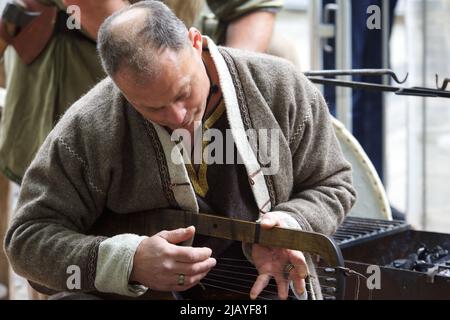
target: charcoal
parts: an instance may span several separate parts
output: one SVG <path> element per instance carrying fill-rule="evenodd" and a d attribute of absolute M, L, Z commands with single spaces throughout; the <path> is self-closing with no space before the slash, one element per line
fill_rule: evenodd
<path fill-rule="evenodd" d="M 449 255 L 449 251 L 439 246 L 434 247 L 433 249 L 429 249 L 425 244 L 420 244 L 419 248 L 417 249 L 416 253 L 412 253 L 408 255 L 406 259 L 397 259 L 392 262 L 389 266 L 400 269 L 412 270 L 420 272 L 428 272 L 430 268 L 433 268 L 437 262 L 443 258 L 447 257 Z M 447 265 L 450 265 L 450 262 L 446 262 Z"/>
<path fill-rule="evenodd" d="M 417 260 L 413 268 L 413 270 L 420 272 L 428 272 L 429 268 L 433 268 L 434 266 L 434 264 L 428 263 L 426 261 L 422 260 Z"/>

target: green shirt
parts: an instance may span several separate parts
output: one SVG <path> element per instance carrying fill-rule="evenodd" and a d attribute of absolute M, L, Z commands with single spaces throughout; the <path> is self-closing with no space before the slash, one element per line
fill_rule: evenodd
<path fill-rule="evenodd" d="M 5 63 L 7 91 L 5 101 L 5 106 L 0 125 L 0 169 L 8 177 L 15 182 L 20 183 L 25 171 L 31 162 L 43 141 L 58 120 L 68 108 L 72 104 L 105 76 L 99 60 L 94 42 L 65 32 L 55 34 L 39 57 L 31 65 L 25 65 L 12 47 L 7 48 L 5 55 Z"/>
<path fill-rule="evenodd" d="M 30 65 L 23 64 L 14 49 L 10 46 L 5 53 L 5 67 L 7 75 L 7 91 L 4 110 L 0 126 L 0 170 L 13 181 L 20 183 L 25 172 L 45 138 L 58 120 L 71 105 L 105 76 L 97 55 L 95 43 L 84 37 L 67 32 L 56 32 L 41 55 Z M 282 1 L 256 0 L 232 0 L 228 1 L 208 0 L 207 2 L 211 9 L 219 19 L 217 37 L 223 35 L 227 24 L 232 20 L 251 11 L 271 8 L 276 9 L 281 7 Z M 61 0 L 40 0 L 41 2 L 58 6 L 62 10 L 66 10 Z"/>

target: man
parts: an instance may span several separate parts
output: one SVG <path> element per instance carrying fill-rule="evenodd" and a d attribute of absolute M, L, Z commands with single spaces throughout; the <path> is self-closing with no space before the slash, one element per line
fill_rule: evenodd
<path fill-rule="evenodd" d="M 34 282 L 59 291 L 67 290 L 67 267 L 79 266 L 82 277 L 79 291 L 109 292 L 125 296 L 139 296 L 149 289 L 163 291 L 185 291 L 197 285 L 215 265 L 230 244 L 205 237 L 194 236 L 194 228 L 164 231 L 150 237 L 134 234 L 119 234 L 109 238 L 85 235 L 99 217 L 108 218 L 108 212 L 127 213 L 165 208 L 178 208 L 195 212 L 201 211 L 249 220 L 261 219 L 262 228 L 283 226 L 332 234 L 355 201 L 355 193 L 351 183 L 351 168 L 344 159 L 333 132 L 327 107 L 319 92 L 287 62 L 280 59 L 217 47 L 194 28 L 187 30 L 166 6 L 156 1 L 143 1 L 119 12 L 107 19 L 99 31 L 98 46 L 103 65 L 109 76 L 71 107 L 48 137 L 25 175 L 18 207 L 5 241 L 5 247 L 13 267 L 18 273 Z M 244 252 L 258 270 L 259 275 L 250 292 L 250 298 L 256 298 L 273 276 L 277 282 L 279 298 L 286 299 L 291 279 L 297 296 L 305 298 L 305 277 L 311 272 L 311 298 L 321 298 L 311 261 L 298 251 L 243 244 Z M 178 133 L 194 136 L 206 129 L 215 129 L 215 133 L 231 131 L 224 139 L 232 143 L 241 161 L 222 163 L 189 162 L 190 156 L 175 141 Z M 259 133 L 270 130 L 280 133 L 265 139 L 278 148 L 270 157 L 270 164 L 262 168 L 259 155 L 262 148 L 244 134 L 248 128 Z M 295 266 L 285 278 L 286 266 Z M 176 246 L 186 241 L 192 246 Z"/>
<path fill-rule="evenodd" d="M 4 56 L 7 75 L 7 91 L 4 110 L 0 125 L 0 172 L 17 184 L 21 184 L 25 172 L 45 138 L 69 106 L 101 80 L 105 76 L 96 52 L 96 41 L 98 28 L 105 18 L 114 12 L 136 1 L 114 0 L 33 0 L 51 7 L 57 7 L 58 13 L 52 33 L 42 51 L 32 63 L 28 64 L 23 61 L 12 46 L 8 47 Z M 219 26 L 212 31 L 223 44 L 247 49 L 264 51 L 268 50 L 274 24 L 276 12 L 280 10 L 282 5 L 280 0 L 234 0 L 230 1 L 208 0 L 208 4 L 219 21 Z M 192 25 L 205 4 L 204 0 L 167 0 L 163 2 L 173 7 L 188 27 Z M 74 5 L 80 9 L 81 21 L 81 30 L 67 28 L 69 18 L 66 12 L 68 7 Z M 0 215 L 0 220 L 7 224 L 7 217 Z M 32 39 L 40 39 L 42 31 L 40 35 L 32 35 Z M 34 26 L 30 31 L 43 30 Z M 53 19 L 47 19 L 46 23 L 52 24 Z M 74 12 L 73 8 L 68 12 Z"/>
<path fill-rule="evenodd" d="M 8 91 L 6 96 L 5 107 L 0 126 L 0 171 L 13 181 L 20 184 L 27 168 L 47 135 L 68 107 L 105 76 L 95 50 L 95 43 L 98 28 L 106 17 L 136 1 L 112 0 L 35 0 L 41 3 L 59 8 L 53 35 L 37 58 L 30 64 L 24 63 L 11 45 L 5 52 L 5 61 Z M 218 18 L 219 24 L 216 33 L 222 44 L 263 52 L 268 50 L 275 19 L 275 13 L 282 5 L 280 0 L 235 0 L 231 1 L 207 0 L 209 5 Z M 185 11 L 188 1 L 178 0 L 167 0 L 169 4 L 184 11 L 178 13 L 190 23 L 205 2 L 201 0 L 190 0 L 189 15 Z M 82 30 L 67 28 L 67 6 L 79 6 Z M 185 6 L 179 6 L 176 2 L 184 2 Z"/>

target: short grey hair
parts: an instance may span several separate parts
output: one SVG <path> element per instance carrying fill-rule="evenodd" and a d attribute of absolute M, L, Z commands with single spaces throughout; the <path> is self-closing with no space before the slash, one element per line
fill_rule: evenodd
<path fill-rule="evenodd" d="M 165 5 L 159 1 L 142 1 L 127 7 L 113 14 L 104 21 L 99 30 L 97 43 L 97 47 L 101 60 L 103 68 L 109 76 L 113 77 L 120 68 L 125 67 L 132 71 L 136 75 L 152 76 L 157 72 L 157 54 L 160 50 L 167 49 L 171 49 L 177 52 L 188 46 L 187 29 L 181 20 L 177 18 L 173 12 Z M 117 26 L 117 20 L 133 10 L 143 10 L 143 17 L 137 21 L 127 20 Z"/>

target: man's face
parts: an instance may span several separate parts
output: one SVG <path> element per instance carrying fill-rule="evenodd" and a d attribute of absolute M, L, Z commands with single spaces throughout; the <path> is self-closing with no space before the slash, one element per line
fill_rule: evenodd
<path fill-rule="evenodd" d="M 201 122 L 205 109 L 209 86 L 209 81 L 201 57 L 201 49 L 189 47 L 177 52 L 167 49 L 161 52 L 159 57 L 160 73 L 152 79 L 143 81 L 137 85 L 131 73 L 120 69 L 114 78 L 116 83 L 132 106 L 145 118 L 173 130 L 184 128 L 192 132 L 196 129 L 193 124 Z"/>

